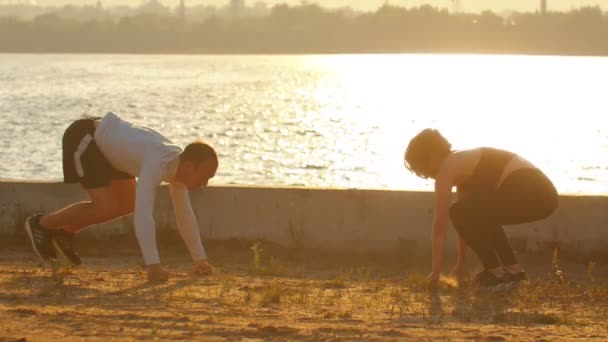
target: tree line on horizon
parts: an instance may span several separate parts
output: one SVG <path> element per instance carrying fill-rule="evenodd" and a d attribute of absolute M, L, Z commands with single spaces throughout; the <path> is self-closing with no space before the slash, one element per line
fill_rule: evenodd
<path fill-rule="evenodd" d="M 586 55 L 608 55 L 608 15 L 598 7 L 585 7 L 568 12 L 530 13 L 513 13 L 508 16 L 501 16 L 489 11 L 478 14 L 452 14 L 446 10 L 427 6 L 405 8 L 386 5 L 374 12 L 362 13 L 328 10 L 314 4 L 303 4 L 298 6 L 278 5 L 272 8 L 269 15 L 260 17 L 227 17 L 213 16 L 200 21 L 188 22 L 176 16 L 164 16 L 145 14 L 113 20 L 103 18 L 86 21 L 71 20 L 52 13 L 39 16 L 31 20 L 20 20 L 8 17 L 0 17 L 0 52 L 81 53 L 479 53 Z"/>

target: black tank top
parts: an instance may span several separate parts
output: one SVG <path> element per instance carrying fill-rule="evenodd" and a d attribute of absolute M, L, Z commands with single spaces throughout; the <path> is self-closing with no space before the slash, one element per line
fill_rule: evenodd
<path fill-rule="evenodd" d="M 515 154 L 511 152 L 493 148 L 483 147 L 485 148 L 480 148 L 481 152 L 480 160 L 474 170 L 470 179 L 458 186 L 458 190 L 467 193 L 491 192 L 495 190 L 496 186 L 500 179 L 506 166 L 515 156 Z"/>

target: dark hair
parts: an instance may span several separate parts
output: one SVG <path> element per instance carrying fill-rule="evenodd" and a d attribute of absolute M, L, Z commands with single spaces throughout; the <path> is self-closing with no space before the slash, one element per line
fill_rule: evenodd
<path fill-rule="evenodd" d="M 422 131 L 412 138 L 405 152 L 404 159 L 404 163 L 406 168 L 420 177 L 425 178 L 434 178 L 435 174 L 437 170 L 433 170 L 431 165 L 429 165 L 431 153 L 437 154 L 441 156 L 447 156 L 451 151 L 451 145 L 446 138 L 441 135 L 438 130 L 427 128 Z"/>
<path fill-rule="evenodd" d="M 218 158 L 216 153 L 214 149 L 209 145 L 201 141 L 197 141 L 190 144 L 186 146 L 186 147 L 180 155 L 180 161 L 191 161 L 194 165 L 198 165 L 203 162 L 211 158 L 217 162 Z"/>

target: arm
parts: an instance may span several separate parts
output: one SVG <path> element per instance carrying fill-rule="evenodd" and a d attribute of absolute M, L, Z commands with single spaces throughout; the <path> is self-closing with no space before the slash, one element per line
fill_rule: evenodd
<path fill-rule="evenodd" d="M 160 260 L 156 244 L 155 225 L 153 214 L 156 191 L 156 187 L 160 182 L 160 177 L 156 175 L 153 168 L 142 168 L 142 172 L 138 177 L 136 189 L 136 197 L 134 215 L 134 223 L 136 236 L 146 265 L 160 264 Z"/>
<path fill-rule="evenodd" d="M 465 262 L 468 247 L 464 239 L 460 237 L 459 236 L 458 247 L 458 253 L 457 266 L 461 268 L 463 264 L 464 266 L 464 260 Z"/>
<path fill-rule="evenodd" d="M 463 239 L 459 237 L 458 244 L 458 258 L 457 262 L 453 268 L 450 273 L 450 276 L 455 278 L 459 280 L 463 277 L 462 276 L 464 265 L 465 258 L 468 247 L 466 243 Z"/>
<path fill-rule="evenodd" d="M 206 254 L 201 241 L 199 227 L 190 202 L 188 190 L 187 190 L 186 186 L 180 183 L 170 183 L 169 188 L 173 204 L 179 231 L 194 261 L 206 260 Z"/>
<path fill-rule="evenodd" d="M 465 261 L 468 248 L 467 244 L 463 238 L 459 236 L 458 243 L 458 256 L 457 263 L 455 269 L 456 273 L 460 273 L 461 268 L 464 264 Z M 464 198 L 464 194 L 459 190 L 458 192 L 457 190 L 457 199 L 460 200 Z"/>
<path fill-rule="evenodd" d="M 449 205 L 451 198 L 452 183 L 448 177 L 440 175 L 435 182 L 435 194 L 436 198 L 435 203 L 435 217 L 432 232 L 432 253 L 433 259 L 432 272 L 433 278 L 438 278 L 441 271 L 444 253 L 444 247 L 447 234 L 448 224 L 448 215 Z"/>

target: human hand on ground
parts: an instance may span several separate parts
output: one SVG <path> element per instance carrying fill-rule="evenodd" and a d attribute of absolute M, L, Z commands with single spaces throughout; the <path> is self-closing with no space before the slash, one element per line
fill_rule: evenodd
<path fill-rule="evenodd" d="M 159 264 L 151 264 L 153 265 L 148 265 L 146 268 L 148 280 L 150 282 L 164 282 L 168 281 L 170 272 L 163 267 Z"/>
<path fill-rule="evenodd" d="M 201 276 L 206 275 L 213 273 L 213 266 L 208 263 L 207 260 L 198 260 L 194 262 L 194 268 L 192 272 L 192 275 L 197 275 Z"/>

